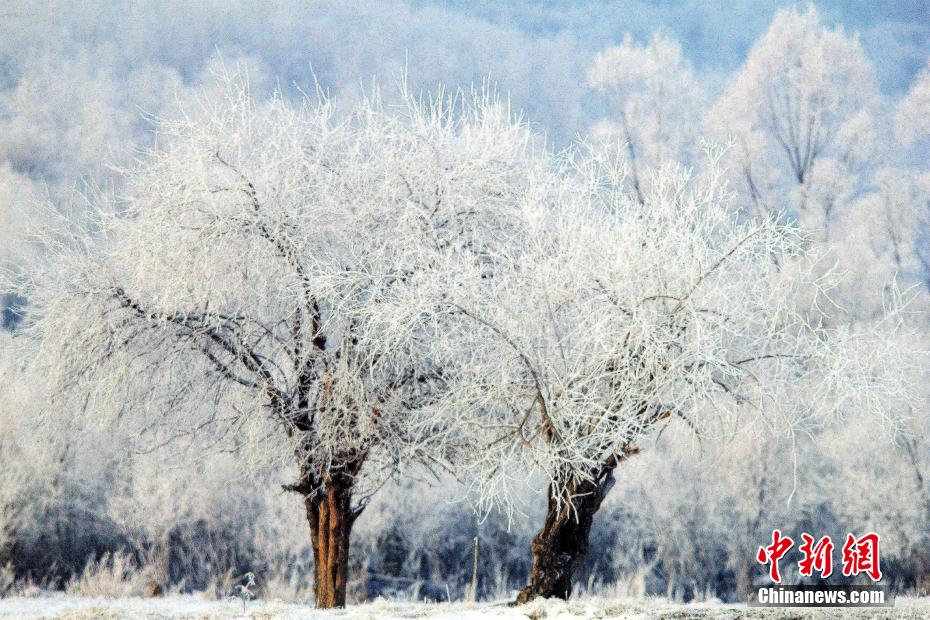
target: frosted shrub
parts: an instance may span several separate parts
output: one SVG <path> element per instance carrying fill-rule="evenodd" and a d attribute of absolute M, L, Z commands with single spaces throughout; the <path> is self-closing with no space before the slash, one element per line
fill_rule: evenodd
<path fill-rule="evenodd" d="M 105 554 L 98 560 L 88 562 L 83 572 L 69 581 L 64 588 L 67 593 L 80 596 L 103 597 L 111 598 L 141 596 L 147 584 L 147 575 L 130 554 L 124 553 L 118 553 L 113 555 Z"/>

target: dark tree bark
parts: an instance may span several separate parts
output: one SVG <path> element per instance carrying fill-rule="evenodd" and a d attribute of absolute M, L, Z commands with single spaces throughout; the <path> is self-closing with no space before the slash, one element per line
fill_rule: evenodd
<path fill-rule="evenodd" d="M 363 459 L 355 458 L 344 462 L 339 468 L 330 470 L 322 484 L 312 484 L 311 476 L 304 476 L 297 490 L 303 493 L 314 558 L 314 588 L 317 608 L 340 608 L 345 606 L 348 580 L 348 565 L 351 531 L 355 521 L 361 512 L 361 508 L 353 508 L 352 501 L 356 475 L 360 469 Z"/>
<path fill-rule="evenodd" d="M 565 600 L 571 596 L 573 574 L 583 561 L 588 551 L 590 532 L 594 517 L 606 495 L 614 483 L 613 471 L 618 462 L 612 458 L 593 480 L 560 485 L 550 484 L 548 507 L 544 525 L 534 538 L 531 546 L 533 559 L 529 585 L 518 594 L 517 603 L 522 604 L 533 600 L 538 597 L 553 597 Z"/>

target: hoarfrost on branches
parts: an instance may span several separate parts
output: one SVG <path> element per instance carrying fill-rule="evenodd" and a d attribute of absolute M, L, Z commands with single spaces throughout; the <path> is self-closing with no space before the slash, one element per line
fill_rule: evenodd
<path fill-rule="evenodd" d="M 731 80 L 708 116 L 708 128 L 719 141 L 735 140 L 730 166 L 741 190 L 757 213 L 787 211 L 812 230 L 825 230 L 831 223 L 830 200 L 813 201 L 810 197 L 821 182 L 829 184 L 839 171 L 854 172 L 868 154 L 874 140 L 873 119 L 879 97 L 870 65 L 857 38 L 848 36 L 840 28 L 832 29 L 822 26 L 815 8 L 810 5 L 803 13 L 794 8 L 778 11 L 768 30 L 753 46 L 743 66 Z M 785 197 L 793 193 L 795 197 L 786 203 Z"/>
<path fill-rule="evenodd" d="M 418 303 L 396 304 L 395 298 L 414 299 L 413 290 L 445 277 L 433 262 L 438 250 L 455 251 L 463 262 L 481 262 L 486 240 L 507 232 L 509 216 L 536 166 L 530 133 L 491 92 L 473 92 L 418 100 L 405 92 L 403 109 L 386 111 L 375 94 L 342 117 L 325 98 L 290 105 L 280 94 L 260 104 L 251 95 L 244 77 L 230 76 L 218 98 L 202 97 L 200 107 L 172 120 L 157 120 L 157 147 L 125 174 L 126 190 L 117 200 L 89 205 L 93 225 L 87 230 L 46 236 L 45 264 L 35 268 L 21 293 L 31 300 L 29 331 L 36 345 L 34 368 L 47 377 L 55 406 L 139 431 L 137 447 L 147 448 L 190 435 L 211 438 L 216 449 L 234 449 L 244 459 L 297 462 L 299 480 L 288 488 L 304 495 L 317 559 L 317 604 L 344 605 L 349 530 L 371 495 L 391 474 L 416 463 L 428 465 L 455 447 L 461 422 L 430 406 L 444 383 L 443 370 L 427 352 L 431 339 L 443 329 L 442 318 Z"/>
<path fill-rule="evenodd" d="M 719 422 L 753 413 L 778 434 L 816 427 L 831 417 L 855 411 L 898 424 L 885 406 L 895 397 L 907 401 L 906 373 L 923 361 L 899 352 L 879 330 L 861 333 L 823 328 L 818 321 L 828 294 L 817 268 L 817 258 L 798 229 L 778 223 L 773 216 L 743 221 L 735 215 L 716 151 L 700 176 L 670 165 L 659 170 L 643 188 L 643 203 L 625 187 L 625 166 L 614 150 L 600 147 L 570 155 L 558 186 L 525 202 L 517 238 L 494 244 L 494 262 L 499 268 L 492 278 L 479 268 L 459 269 L 457 279 L 438 294 L 462 320 L 452 323 L 432 356 L 451 358 L 439 406 L 474 418 L 476 448 L 464 464 L 466 481 L 485 505 L 509 501 L 516 487 L 541 471 L 558 491 L 592 481 L 605 481 L 619 462 L 637 451 L 637 440 L 677 419 L 703 435 Z M 571 502 L 573 496 L 556 493 L 558 500 Z M 798 299 L 807 299 L 810 306 L 798 307 Z"/>
<path fill-rule="evenodd" d="M 599 52 L 587 76 L 588 85 L 611 102 L 613 109 L 610 117 L 599 122 L 592 131 L 596 139 L 624 143 L 629 167 L 629 182 L 640 201 L 644 200 L 642 187 L 653 168 L 668 162 L 690 162 L 699 156 L 698 141 L 703 103 L 706 96 L 687 61 L 683 58 L 678 42 L 655 34 L 646 46 L 635 45 L 629 33 L 620 45 Z"/>

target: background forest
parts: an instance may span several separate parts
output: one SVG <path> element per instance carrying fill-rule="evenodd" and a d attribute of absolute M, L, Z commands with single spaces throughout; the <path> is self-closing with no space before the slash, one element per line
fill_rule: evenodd
<path fill-rule="evenodd" d="M 46 219 L 48 204 L 73 227 L 88 226 L 88 206 L 98 194 L 120 194 L 123 168 L 154 142 L 153 119 L 172 118 L 181 106 L 220 95 L 215 76 L 229 69 L 246 73 L 253 97 L 297 100 L 315 85 L 330 95 L 336 108 L 351 106 L 376 79 L 390 108 L 395 84 L 405 73 L 411 90 L 493 81 L 553 151 L 577 141 L 621 144 L 627 170 L 623 191 L 643 204 L 655 171 L 673 163 L 701 170 L 707 146 L 722 147 L 720 159 L 739 217 L 772 217 L 808 231 L 807 244 L 823 255 L 821 275 L 836 281 L 820 321 L 853 334 L 884 328 L 889 313 L 911 333 L 894 344 L 903 351 L 927 351 L 930 331 L 930 2 L 826 2 L 798 6 L 780 2 L 581 2 L 559 7 L 545 3 L 425 2 L 349 5 L 333 2 L 280 2 L 260 10 L 250 3 L 1 2 L 0 7 L 0 260 L 11 281 L 25 281 L 42 251 L 28 235 Z M 168 446 L 145 445 L 106 418 L 52 411 L 45 376 L 28 369 L 22 331 L 31 311 L 29 298 L 11 293 L 3 296 L 0 358 L 0 595 L 56 587 L 76 594 L 135 595 L 155 587 L 227 597 L 252 572 L 259 595 L 302 601 L 312 598 L 313 555 L 299 499 L 280 487 L 293 482 L 293 471 L 243 449 L 207 450 L 211 437 L 189 436 Z M 660 594 L 678 600 L 738 600 L 763 573 L 754 555 L 775 528 L 842 539 L 846 532 L 880 531 L 885 580 L 900 592 L 930 592 L 930 375 L 925 358 L 911 382 L 920 399 L 887 402 L 884 419 L 854 411 L 797 429 L 759 418 L 738 419 L 697 439 L 684 421 L 639 440 L 640 452 L 623 463 L 593 525 L 589 555 L 576 575 L 579 590 L 633 595 Z M 544 484 L 517 497 L 512 511 L 476 510 L 453 477 L 412 471 L 386 482 L 354 525 L 349 601 L 389 594 L 435 599 L 504 598 L 527 583 L 530 541 L 544 518 Z"/>

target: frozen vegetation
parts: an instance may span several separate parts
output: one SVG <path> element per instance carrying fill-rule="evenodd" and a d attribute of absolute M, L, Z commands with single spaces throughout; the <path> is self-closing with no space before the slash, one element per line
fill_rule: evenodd
<path fill-rule="evenodd" d="M 883 617 L 928 617 L 930 584 L 930 67 L 926 2 L 890 4 L 884 32 L 842 1 L 741 12 L 705 8 L 703 27 L 736 33 L 714 58 L 706 41 L 648 3 L 561 9 L 475 7 L 468 17 L 460 3 L 370 6 L 355 12 L 324 2 L 304 20 L 305 5 L 285 1 L 260 17 L 244 4 L 166 3 L 165 15 L 67 1 L 44 13 L 19 2 L 0 9 L 0 470 L 0 615 L 16 617 L 583 617 L 798 617 L 739 606 L 766 575 L 755 554 L 774 529 L 843 539 L 847 532 L 879 531 L 884 584 L 899 596 Z M 586 39 L 598 10 L 606 24 L 633 8 L 628 30 Z M 782 566 L 787 583 L 808 582 L 790 561 Z M 860 617 L 826 610 L 813 617 Z"/>

